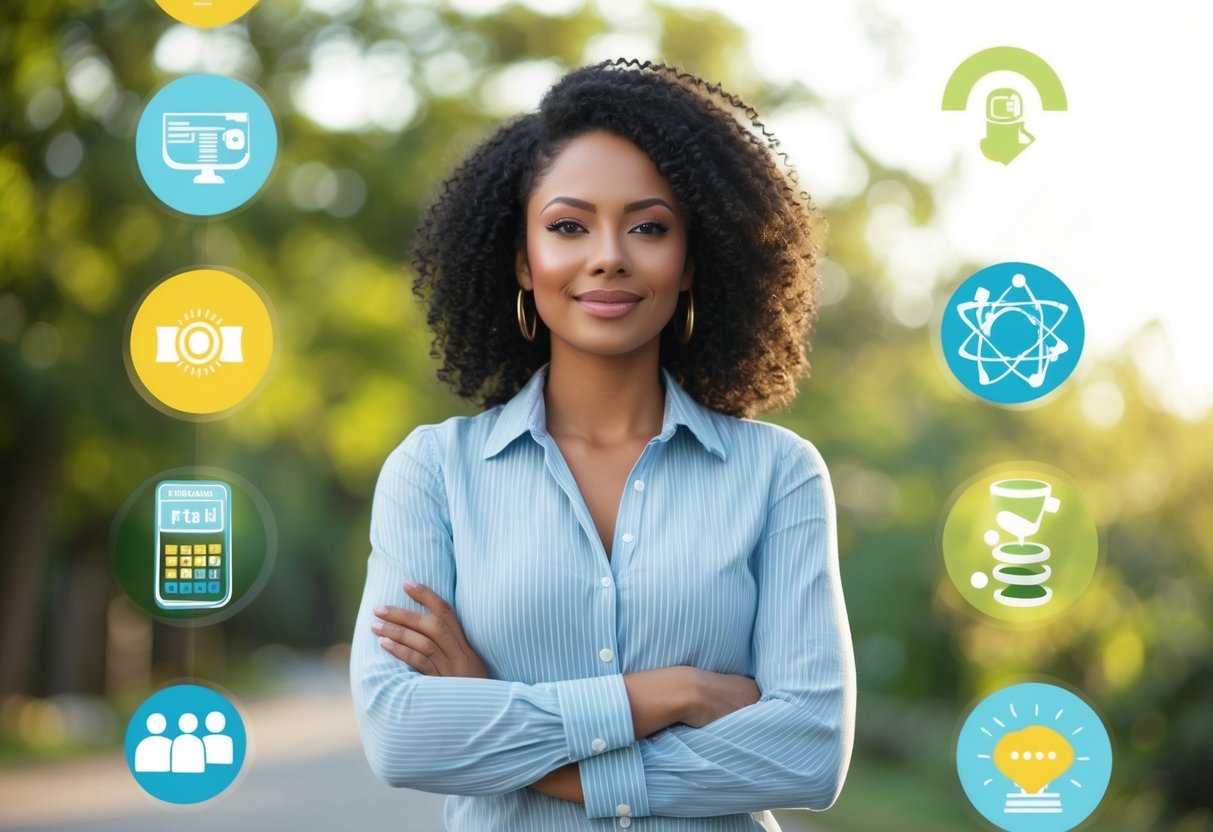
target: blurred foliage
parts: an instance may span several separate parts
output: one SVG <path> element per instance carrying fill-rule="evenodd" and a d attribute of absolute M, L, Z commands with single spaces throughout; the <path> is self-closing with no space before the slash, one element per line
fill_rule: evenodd
<path fill-rule="evenodd" d="M 490 16 L 467 16 L 442 5 L 370 0 L 325 5 L 343 10 L 326 15 L 296 0 L 267 0 L 243 20 L 204 36 L 174 23 L 148 0 L 48 0 L 0 10 L 0 496 L 4 522 L 0 656 L 5 732 L 31 697 L 93 692 L 128 701 L 139 676 L 116 676 L 120 631 L 105 549 L 110 523 L 121 502 L 146 476 L 191 462 L 236 470 L 265 493 L 276 513 L 280 538 L 275 574 L 261 596 L 237 617 L 195 634 L 154 625 L 146 655 L 156 678 L 239 665 L 260 645 L 322 646 L 347 640 L 362 582 L 370 497 L 381 460 L 412 426 L 471 411 L 437 385 L 423 316 L 413 303 L 404 257 L 420 207 L 463 153 L 513 107 L 520 72 L 553 72 L 585 61 L 611 27 L 593 7 L 555 18 L 513 4 Z M 1061 394 L 1040 409 L 1009 411 L 974 402 L 948 378 L 927 327 L 896 313 L 901 267 L 886 256 L 872 218 L 925 229 L 935 211 L 930 187 L 852 147 L 869 170 L 865 192 L 824 205 L 830 224 L 824 307 L 813 340 L 813 375 L 793 408 L 763 415 L 813 439 L 830 465 L 838 498 L 843 575 L 859 670 L 858 740 L 852 781 L 835 810 L 814 820 L 830 828 L 889 829 L 883 794 L 939 810 L 938 829 L 961 828 L 967 818 L 949 754 L 959 719 L 974 699 L 1025 674 L 1051 677 L 1075 686 L 1102 712 L 1114 737 L 1117 766 L 1103 813 L 1111 829 L 1213 829 L 1208 774 L 1213 768 L 1213 606 L 1212 417 L 1188 422 L 1157 406 L 1133 357 L 1153 336 L 1147 328 L 1116 359 L 1085 362 Z M 1104 566 L 1091 590 L 1058 620 L 1034 629 L 1008 628 L 972 616 L 948 585 L 936 544 L 943 510 L 957 485 L 993 463 L 1039 459 L 1066 471 L 1081 486 L 1104 533 Z M 121 340 L 138 298 L 163 275 L 202 263 L 235 268 L 265 287 L 275 307 L 278 358 L 268 384 L 250 404 L 224 420 L 194 424 L 162 416 L 134 393 L 123 367 Z M 162 208 L 143 186 L 134 163 L 133 131 L 142 104 L 160 85 L 187 71 L 215 71 L 252 81 L 266 93 L 281 123 L 282 153 L 267 189 L 244 210 L 220 220 L 185 219 Z M 778 108 L 816 105 L 811 89 L 769 83 L 748 63 L 744 34 L 716 14 L 653 6 L 645 30 L 658 54 L 746 97 L 778 135 Z M 383 84 L 396 109 L 356 111 L 355 90 L 316 81 L 336 66 Z M 935 309 L 951 286 L 984 263 L 935 273 Z M 315 101 L 354 115 L 337 127 L 315 113 Z M 794 159 L 810 190 L 817 159 Z"/>

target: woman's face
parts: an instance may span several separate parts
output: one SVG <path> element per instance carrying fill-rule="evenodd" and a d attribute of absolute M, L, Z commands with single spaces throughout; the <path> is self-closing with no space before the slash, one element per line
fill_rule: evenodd
<path fill-rule="evenodd" d="M 687 255 L 686 226 L 672 191 L 647 154 L 627 140 L 601 130 L 579 136 L 568 143 L 531 194 L 526 209 L 526 249 L 518 253 L 516 267 L 519 285 L 533 291 L 537 312 L 553 335 L 553 351 L 566 348 L 599 355 L 623 355 L 655 343 L 675 311 L 679 292 L 691 287 L 692 271 Z M 592 300 L 594 292 L 627 293 L 602 297 L 597 303 Z"/>

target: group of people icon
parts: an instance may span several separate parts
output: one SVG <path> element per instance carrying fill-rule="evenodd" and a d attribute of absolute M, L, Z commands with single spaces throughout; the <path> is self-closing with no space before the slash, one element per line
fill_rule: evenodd
<path fill-rule="evenodd" d="M 205 727 L 209 733 L 200 737 L 195 735 L 199 725 L 197 715 L 184 712 L 178 719 L 179 736 L 171 740 L 162 735 L 167 727 L 167 718 L 160 712 L 149 714 L 146 723 L 150 735 L 141 740 L 136 747 L 134 766 L 135 772 L 204 773 L 207 765 L 233 765 L 233 739 L 222 733 L 226 726 L 226 717 L 220 711 L 211 711 L 205 718 Z"/>

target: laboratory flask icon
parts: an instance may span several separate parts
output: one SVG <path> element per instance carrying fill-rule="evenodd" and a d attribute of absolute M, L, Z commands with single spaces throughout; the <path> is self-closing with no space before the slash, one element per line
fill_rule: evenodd
<path fill-rule="evenodd" d="M 996 481 L 988 487 L 993 500 L 996 525 L 1014 537 L 1013 541 L 1001 542 L 997 530 L 986 531 L 985 543 L 993 546 L 993 556 L 1000 564 L 993 569 L 993 577 L 1005 585 L 994 592 L 994 599 L 1005 606 L 1031 607 L 1046 604 L 1052 597 L 1052 591 L 1045 583 L 1053 572 L 1047 561 L 1052 553 L 1048 545 L 1026 540 L 1039 531 L 1045 514 L 1056 514 L 1062 506 L 1060 500 L 1052 494 L 1052 485 L 1040 479 L 1013 478 Z"/>
<path fill-rule="evenodd" d="M 998 465 L 974 477 L 958 489 L 945 512 L 940 541 L 948 578 L 960 597 L 973 608 L 993 618 L 1016 623 L 1040 622 L 1060 614 L 1081 596 L 1095 577 L 1101 545 L 1099 532 L 1080 492 L 1065 474 L 1037 461 Z"/>

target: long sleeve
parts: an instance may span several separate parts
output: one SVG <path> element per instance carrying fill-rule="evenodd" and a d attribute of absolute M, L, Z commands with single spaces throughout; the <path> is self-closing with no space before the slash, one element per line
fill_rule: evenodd
<path fill-rule="evenodd" d="M 622 674 L 530 685 L 500 680 L 426 676 L 383 650 L 370 629 L 375 605 L 390 603 L 424 612 L 424 608 L 402 592 L 405 579 L 425 584 L 452 604 L 456 580 L 451 527 L 441 469 L 436 465 L 430 426 L 417 427 L 387 459 L 380 474 L 372 505 L 371 546 L 366 582 L 352 642 L 351 685 L 365 751 L 373 771 L 390 785 L 446 794 L 498 795 L 527 786 L 558 766 L 631 746 L 636 740 Z"/>
<path fill-rule="evenodd" d="M 839 574 L 833 496 L 825 464 L 811 443 L 802 440 L 783 458 L 760 544 L 754 553 L 759 598 L 752 644 L 760 701 L 699 728 L 679 724 L 634 744 L 640 749 L 622 749 L 580 764 L 588 811 L 592 795 L 611 786 L 596 775 L 610 761 L 631 761 L 635 776 L 643 778 L 645 797 L 632 805 L 632 814 L 698 817 L 785 807 L 826 809 L 836 800 L 849 765 L 854 729 L 855 675 L 853 653 Z"/>

